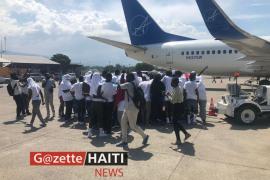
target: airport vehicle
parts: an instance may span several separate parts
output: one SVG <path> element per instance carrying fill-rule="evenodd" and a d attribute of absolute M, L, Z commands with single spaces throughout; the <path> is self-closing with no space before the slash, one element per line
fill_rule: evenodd
<path fill-rule="evenodd" d="M 198 71 L 208 66 L 204 74 L 215 76 L 230 76 L 236 72 L 240 72 L 242 76 L 265 77 L 270 76 L 270 37 L 258 37 L 250 34 L 237 27 L 221 9 L 214 0 L 196 0 L 205 22 L 210 32 L 216 38 L 208 40 L 196 40 L 192 38 L 175 35 L 164 32 L 137 0 L 122 0 L 123 7 L 129 33 L 131 44 L 119 42 L 99 37 L 89 36 L 89 38 L 99 41 L 124 50 L 127 56 L 140 61 L 169 69 L 173 69 L 182 70 L 188 72 L 194 70 Z"/>
<path fill-rule="evenodd" d="M 6 82 L 6 78 L 0 76 L 0 84 Z"/>
<path fill-rule="evenodd" d="M 30 76 L 34 81 L 39 82 L 40 82 L 44 79 L 46 78 L 39 73 L 30 73 Z"/>
<path fill-rule="evenodd" d="M 258 88 L 255 92 L 255 93 L 254 97 L 249 94 L 242 91 L 241 90 L 240 86 L 236 85 L 231 85 L 229 84 L 227 88 L 228 92 L 229 90 L 229 95 L 225 96 L 223 96 L 221 100 L 217 103 L 217 107 L 218 113 L 223 114 L 228 117 L 230 117 L 240 121 L 246 124 L 250 124 L 254 122 L 259 116 L 264 114 L 266 113 L 270 113 L 270 86 L 263 85 L 258 87 Z"/>

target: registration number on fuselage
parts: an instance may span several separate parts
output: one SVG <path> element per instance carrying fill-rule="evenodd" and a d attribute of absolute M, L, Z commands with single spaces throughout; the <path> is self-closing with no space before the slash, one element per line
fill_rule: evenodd
<path fill-rule="evenodd" d="M 201 60 L 203 57 L 204 56 L 186 56 L 186 60 Z"/>

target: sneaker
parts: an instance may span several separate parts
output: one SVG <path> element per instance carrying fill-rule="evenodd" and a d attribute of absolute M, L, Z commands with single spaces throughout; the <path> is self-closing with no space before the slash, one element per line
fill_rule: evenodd
<path fill-rule="evenodd" d="M 103 132 L 105 131 L 100 131 L 99 136 L 102 137 L 106 137 L 108 135 Z"/>
<path fill-rule="evenodd" d="M 182 145 L 181 140 L 177 140 L 176 142 L 170 144 L 175 145 L 181 145 L 181 143 Z"/>
<path fill-rule="evenodd" d="M 45 123 L 43 123 L 39 126 L 46 127 L 48 125 Z"/>
<path fill-rule="evenodd" d="M 27 115 L 31 115 L 31 113 L 29 112 L 27 112 Z"/>
<path fill-rule="evenodd" d="M 185 141 L 191 137 L 191 136 L 188 132 L 185 136 L 185 140 L 184 138 Z"/>
<path fill-rule="evenodd" d="M 84 125 L 84 122 L 78 122 L 79 125 Z"/>
<path fill-rule="evenodd" d="M 128 143 L 126 142 L 121 142 L 117 144 L 116 143 L 116 147 L 127 147 L 128 145 Z"/>
<path fill-rule="evenodd" d="M 149 137 L 149 135 L 147 135 L 143 140 L 142 144 L 145 145 L 147 144 Z"/>
<path fill-rule="evenodd" d="M 89 128 L 88 131 L 88 136 L 87 134 L 88 138 L 90 138 L 92 137 L 92 129 Z"/>

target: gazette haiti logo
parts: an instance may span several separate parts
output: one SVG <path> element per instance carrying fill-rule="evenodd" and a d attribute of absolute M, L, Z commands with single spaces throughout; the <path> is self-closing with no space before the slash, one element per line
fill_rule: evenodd
<path fill-rule="evenodd" d="M 151 24 L 149 16 L 138 15 L 134 17 L 131 22 L 131 31 L 133 36 L 139 37 L 143 36 L 147 33 L 149 29 L 149 25 Z"/>

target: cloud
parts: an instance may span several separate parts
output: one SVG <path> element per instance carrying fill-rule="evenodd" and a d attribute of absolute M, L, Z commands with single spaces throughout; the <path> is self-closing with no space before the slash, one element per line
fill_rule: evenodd
<path fill-rule="evenodd" d="M 60 52 L 68 54 L 77 62 L 83 61 L 87 64 L 100 64 L 108 62 L 108 59 L 113 62 L 121 62 L 126 64 L 135 61 L 130 61 L 124 56 L 124 52 L 106 45 L 84 38 L 88 35 L 92 35 L 104 37 L 125 42 L 129 42 L 129 38 L 120 0 L 79 0 L 66 0 L 62 1 L 48 0 L 0 0 L 0 27 L 5 27 L 0 29 L 0 36 L 8 36 L 10 50 L 15 51 L 20 51 L 32 53 L 37 53 L 48 56 Z M 164 30 L 171 33 L 194 38 L 199 39 L 211 38 L 206 28 L 196 3 L 195 0 L 187 0 L 183 1 L 175 0 L 166 1 L 162 0 L 139 0 L 139 1 Z M 243 0 L 236 1 L 232 0 L 225 1 L 217 0 L 220 5 L 230 16 L 232 12 L 238 12 L 232 15 L 233 19 L 240 20 L 262 18 L 263 15 L 253 12 L 247 15 L 241 13 L 242 11 L 232 11 L 236 8 L 239 8 L 239 2 L 245 4 Z"/>

